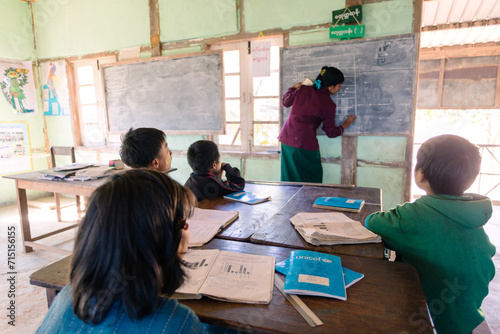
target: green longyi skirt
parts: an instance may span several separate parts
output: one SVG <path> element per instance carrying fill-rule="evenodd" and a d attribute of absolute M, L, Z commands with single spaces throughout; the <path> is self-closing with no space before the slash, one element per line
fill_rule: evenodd
<path fill-rule="evenodd" d="M 323 169 L 322 169 L 320 152 L 291 147 L 281 143 L 281 181 L 300 182 L 322 183 L 323 175 Z"/>

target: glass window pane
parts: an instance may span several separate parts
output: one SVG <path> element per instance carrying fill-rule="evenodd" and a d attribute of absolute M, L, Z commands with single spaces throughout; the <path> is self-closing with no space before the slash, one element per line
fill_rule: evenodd
<path fill-rule="evenodd" d="M 240 101 L 238 100 L 226 100 L 225 109 L 226 107 L 226 121 L 235 122 L 239 122 L 240 120 Z"/>
<path fill-rule="evenodd" d="M 83 67 L 78 67 L 78 81 L 80 85 L 85 85 L 94 84 L 94 81 L 93 70 L 92 66 L 81 66 Z"/>
<path fill-rule="evenodd" d="M 270 67 L 271 71 L 275 70 L 279 70 L 279 61 L 280 59 L 279 46 L 272 46 L 271 49 L 271 60 Z"/>
<path fill-rule="evenodd" d="M 240 78 L 239 74 L 234 76 L 225 76 L 225 96 L 226 98 L 235 97 L 239 97 L 240 95 Z"/>
<path fill-rule="evenodd" d="M 224 52 L 223 58 L 224 66 L 224 73 L 239 73 L 240 71 L 239 58 L 239 50 L 232 50 L 234 51 L 230 51 Z"/>
<path fill-rule="evenodd" d="M 96 104 L 96 100 L 95 87 L 93 86 L 89 86 L 85 87 L 80 87 L 80 103 L 83 104 Z"/>
<path fill-rule="evenodd" d="M 274 72 L 268 77 L 259 77 L 253 78 L 253 86 L 254 90 L 253 95 L 256 96 L 279 96 L 279 72 Z"/>
<path fill-rule="evenodd" d="M 279 121 L 279 98 L 274 98 L 272 99 L 254 99 L 254 116 L 253 121 Z"/>
<path fill-rule="evenodd" d="M 81 107 L 81 115 L 83 123 L 98 123 L 98 119 L 97 106 L 95 105 L 86 105 Z"/>
<path fill-rule="evenodd" d="M 277 138 L 279 134 L 279 124 L 254 124 L 254 146 L 278 146 L 278 140 Z"/>
<path fill-rule="evenodd" d="M 240 124 L 226 124 L 226 135 L 220 135 L 219 138 L 219 144 L 222 145 L 241 145 L 241 137 Z M 236 139 L 234 143 L 233 142 L 235 136 L 236 134 Z"/>

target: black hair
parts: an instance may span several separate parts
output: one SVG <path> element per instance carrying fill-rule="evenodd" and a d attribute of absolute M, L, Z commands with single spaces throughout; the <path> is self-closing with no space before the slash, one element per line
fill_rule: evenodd
<path fill-rule="evenodd" d="M 189 146 L 187 153 L 187 157 L 188 163 L 192 169 L 196 172 L 208 172 L 214 162 L 219 162 L 220 156 L 217 144 L 211 141 L 207 140 L 199 140 Z"/>
<path fill-rule="evenodd" d="M 184 263 L 177 253 L 186 219 L 190 217 L 196 200 L 190 190 L 182 186 L 163 173 L 146 169 L 132 169 L 114 176 L 106 183 L 94 191 L 87 206 L 86 214 L 82 220 L 76 237 L 70 275 L 73 297 L 73 312 L 86 323 L 98 324 L 104 319 L 115 302 L 119 302 L 130 319 L 138 319 L 154 312 L 161 301 L 160 295 L 171 296 L 182 284 L 185 278 Z"/>
<path fill-rule="evenodd" d="M 164 144 L 166 141 L 166 136 L 163 131 L 153 128 L 138 128 L 134 130 L 131 127 L 128 132 L 123 136 L 120 151 L 121 160 L 127 165 L 134 168 L 148 167 L 153 160 L 157 157 Z"/>
<path fill-rule="evenodd" d="M 317 89 L 322 88 L 326 88 L 331 86 L 335 86 L 344 82 L 345 80 L 343 73 L 338 69 L 334 67 L 323 66 L 321 70 L 319 75 L 317 76 L 315 81 L 313 87 Z"/>
<path fill-rule="evenodd" d="M 415 171 L 420 170 L 428 182 L 433 192 L 437 194 L 458 195 L 462 195 L 472 184 L 479 173 L 481 164 L 481 158 L 478 147 L 467 140 L 461 137 L 453 135 L 441 135 L 430 139 L 423 143 L 417 154 L 417 161 Z"/>

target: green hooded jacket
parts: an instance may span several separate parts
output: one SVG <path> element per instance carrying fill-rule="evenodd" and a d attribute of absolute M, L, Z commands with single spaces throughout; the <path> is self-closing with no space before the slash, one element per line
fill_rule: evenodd
<path fill-rule="evenodd" d="M 427 302 L 437 333 L 469 333 L 484 320 L 484 314 L 480 308 L 483 300 L 488 295 L 488 285 L 495 275 L 495 268 L 492 259 L 497 249 L 491 243 L 483 227 L 492 215 L 492 203 L 487 197 L 474 194 L 468 194 L 463 196 L 437 195 L 428 195 L 385 212 L 374 213 L 365 220 L 367 228 L 381 236 L 387 248 L 396 251 L 403 261 L 413 265 L 417 270 Z M 419 327 L 418 316 L 408 320 Z"/>

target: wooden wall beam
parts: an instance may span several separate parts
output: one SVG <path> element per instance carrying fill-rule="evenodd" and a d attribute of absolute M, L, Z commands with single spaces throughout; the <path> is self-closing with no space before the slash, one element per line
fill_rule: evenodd
<path fill-rule="evenodd" d="M 159 9 L 158 0 L 149 0 L 150 27 L 150 31 L 151 51 L 153 57 L 160 56 L 161 54 L 160 32 L 159 15 Z"/>
<path fill-rule="evenodd" d="M 498 108 L 500 108 L 500 58 L 499 56 L 499 61 L 497 71 L 496 85 L 495 100 L 495 106 Z"/>
<path fill-rule="evenodd" d="M 476 27 L 487 26 L 492 25 L 496 25 L 500 24 L 500 18 L 493 18 L 491 19 L 481 20 L 470 22 L 465 22 L 445 24 L 438 25 L 432 26 L 425 26 L 421 28 L 421 32 L 434 31 L 445 30 L 456 29 Z"/>
<path fill-rule="evenodd" d="M 342 147 L 341 170 L 341 184 L 356 185 L 357 165 L 357 137 L 353 136 L 342 136 Z"/>
<path fill-rule="evenodd" d="M 446 58 L 463 58 L 468 57 L 487 56 L 491 56 L 500 55 L 500 42 L 493 42 L 489 43 L 473 44 L 463 45 L 449 46 L 429 48 L 420 48 L 420 60 L 426 60 Z"/>

